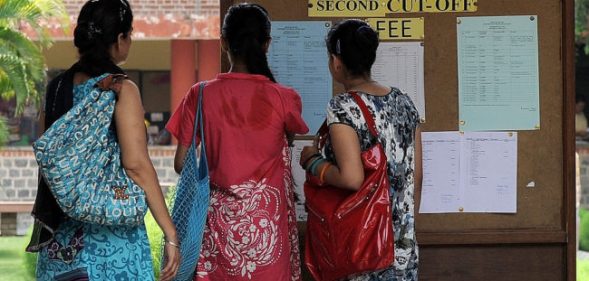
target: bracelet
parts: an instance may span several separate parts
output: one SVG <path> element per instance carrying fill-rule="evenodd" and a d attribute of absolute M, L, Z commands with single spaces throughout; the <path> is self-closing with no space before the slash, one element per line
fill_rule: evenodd
<path fill-rule="evenodd" d="M 319 157 L 309 166 L 307 171 L 312 174 L 316 176 L 318 175 L 317 171 L 316 170 L 319 165 L 323 162 L 326 161 L 323 157 Z"/>
<path fill-rule="evenodd" d="M 319 180 L 322 185 L 324 182 L 324 177 L 329 167 L 330 169 L 331 164 L 327 160 L 326 163 L 322 168 L 320 172 Z"/>
<path fill-rule="evenodd" d="M 174 247 L 179 248 L 180 248 L 180 245 L 168 240 L 164 240 L 166 241 L 164 242 Z"/>
<path fill-rule="evenodd" d="M 322 155 L 320 153 L 316 153 L 312 155 L 306 160 L 305 161 L 302 165 L 303 168 L 307 167 L 307 164 L 309 164 L 313 158 L 317 157 L 321 157 Z"/>

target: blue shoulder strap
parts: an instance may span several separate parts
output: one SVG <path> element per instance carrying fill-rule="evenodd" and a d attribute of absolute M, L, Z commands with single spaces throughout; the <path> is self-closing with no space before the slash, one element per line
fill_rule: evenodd
<path fill-rule="evenodd" d="M 192 141 L 192 146 L 196 147 L 196 136 L 199 131 L 199 135 L 201 143 L 201 150 L 199 163 L 198 167 L 202 169 L 204 167 L 208 170 L 207 160 L 206 155 L 206 150 L 203 121 L 202 110 L 203 90 L 206 84 L 206 81 L 200 82 L 198 96 L 197 108 L 195 116 Z M 203 165 L 199 165 L 202 163 Z M 198 131 L 197 130 L 198 127 Z"/>

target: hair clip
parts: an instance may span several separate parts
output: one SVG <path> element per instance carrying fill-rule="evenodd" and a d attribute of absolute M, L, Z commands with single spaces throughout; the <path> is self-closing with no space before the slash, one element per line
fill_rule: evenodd
<path fill-rule="evenodd" d="M 356 32 L 360 32 L 364 29 L 369 28 L 367 29 L 372 29 L 367 25 L 362 25 L 358 27 L 356 31 Z"/>
<path fill-rule="evenodd" d="M 336 50 L 335 50 L 337 55 L 341 55 L 341 45 L 340 40 L 339 38 L 336 42 Z"/>
<path fill-rule="evenodd" d="M 93 38 L 95 36 L 93 35 L 98 35 L 102 33 L 102 30 L 99 28 L 95 26 L 94 22 L 89 22 L 88 25 L 88 32 L 89 38 Z"/>
<path fill-rule="evenodd" d="M 128 4 L 123 0 L 120 0 L 120 2 L 122 5 L 119 10 L 119 13 L 121 24 L 124 20 L 124 16 L 126 13 L 126 9 L 124 8 L 128 8 Z"/>

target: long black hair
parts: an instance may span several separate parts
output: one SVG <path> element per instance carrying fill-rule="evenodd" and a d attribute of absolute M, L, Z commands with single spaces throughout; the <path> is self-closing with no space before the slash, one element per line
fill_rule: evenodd
<path fill-rule="evenodd" d="M 340 57 L 350 74 L 356 76 L 369 75 L 372 66 L 376 58 L 376 53 L 379 43 L 378 34 L 365 22 L 359 20 L 352 19 L 345 20 L 333 26 L 330 30 L 327 36 L 326 43 L 327 49 L 329 53 Z"/>
<path fill-rule="evenodd" d="M 261 6 L 256 4 L 242 3 L 231 6 L 228 10 L 223 21 L 222 31 L 222 35 L 228 44 L 229 51 L 231 55 L 240 59 L 245 63 L 247 68 L 250 73 L 264 75 L 274 82 L 276 81 L 268 65 L 266 54 L 263 47 L 265 43 L 267 43 L 270 38 L 271 23 L 267 11 Z"/>
<path fill-rule="evenodd" d="M 77 24 L 74 31 L 74 45 L 77 47 L 80 58 L 78 63 L 80 70 L 91 76 L 96 76 L 106 72 L 115 73 L 123 72 L 112 61 L 109 50 L 112 45 L 117 42 L 119 34 L 123 34 L 124 37 L 129 36 L 132 29 L 133 14 L 128 0 L 90 0 L 83 5 L 77 20 Z"/>

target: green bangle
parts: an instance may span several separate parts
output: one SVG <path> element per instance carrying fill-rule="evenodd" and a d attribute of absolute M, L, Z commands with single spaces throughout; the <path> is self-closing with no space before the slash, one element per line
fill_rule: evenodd
<path fill-rule="evenodd" d="M 314 159 L 312 158 L 319 157 L 323 156 L 319 153 L 316 153 L 312 155 L 303 163 L 302 167 L 305 168 L 309 166 L 307 166 L 311 161 L 312 160 Z"/>
<path fill-rule="evenodd" d="M 322 157 L 320 158 L 312 164 L 309 170 L 309 172 L 315 176 L 317 176 L 317 168 L 323 163 L 327 161 Z"/>
<path fill-rule="evenodd" d="M 314 160 L 310 162 L 312 163 L 308 165 L 305 170 L 310 173 L 312 173 L 312 168 L 316 163 L 322 159 L 322 156 L 319 156 L 312 159 Z"/>

